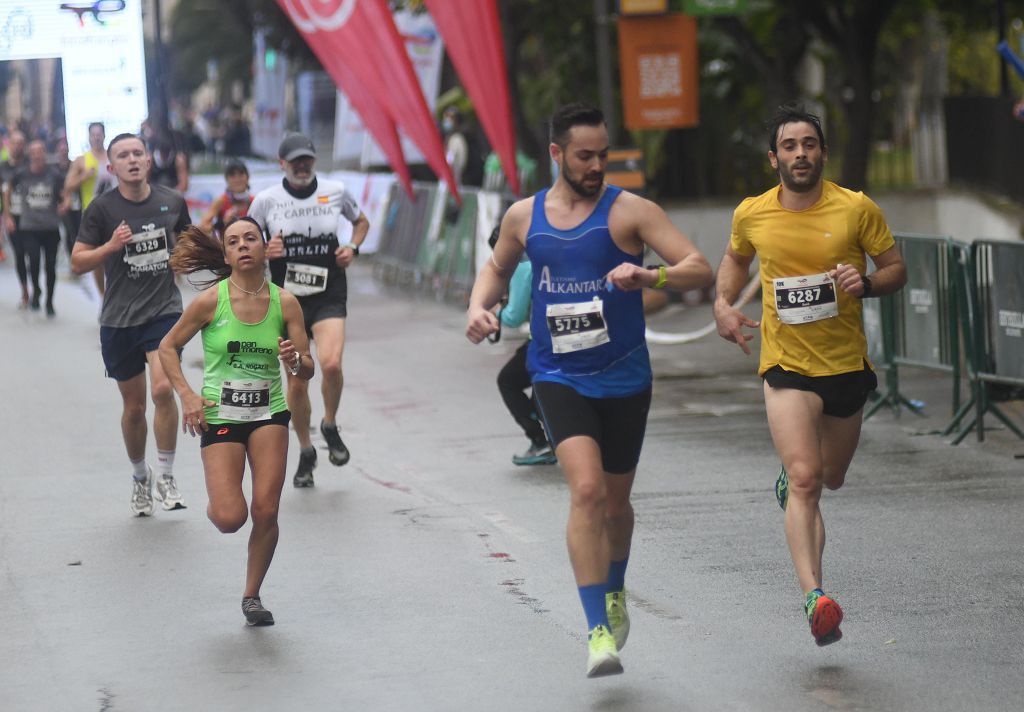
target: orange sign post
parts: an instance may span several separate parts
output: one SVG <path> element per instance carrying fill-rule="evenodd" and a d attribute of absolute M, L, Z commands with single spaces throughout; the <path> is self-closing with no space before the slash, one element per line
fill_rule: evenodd
<path fill-rule="evenodd" d="M 631 129 L 654 129 L 691 127 L 699 124 L 697 27 L 695 18 L 680 14 L 671 14 L 655 17 L 619 17 L 618 22 L 621 81 L 625 125 Z"/>

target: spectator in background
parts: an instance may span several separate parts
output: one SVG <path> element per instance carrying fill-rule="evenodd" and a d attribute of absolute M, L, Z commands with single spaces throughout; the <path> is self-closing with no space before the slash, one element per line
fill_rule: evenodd
<path fill-rule="evenodd" d="M 170 187 L 183 194 L 187 191 L 189 182 L 189 173 L 188 158 L 183 143 L 175 133 L 167 127 L 161 126 L 155 123 L 144 122 L 142 130 L 151 158 L 150 183 Z"/>
<path fill-rule="evenodd" d="M 460 187 L 463 183 L 463 178 L 469 158 L 469 144 L 463 131 L 461 115 L 457 108 L 449 105 L 442 114 L 442 132 L 445 139 L 445 149 L 446 159 L 452 171 L 455 182 Z"/>
<path fill-rule="evenodd" d="M 251 155 L 251 136 L 250 131 L 242 115 L 240 108 L 232 105 L 227 111 L 227 115 L 223 130 L 223 154 L 230 156 L 244 156 Z"/>

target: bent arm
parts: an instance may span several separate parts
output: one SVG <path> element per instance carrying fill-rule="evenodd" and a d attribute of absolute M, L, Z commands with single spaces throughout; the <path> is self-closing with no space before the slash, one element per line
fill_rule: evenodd
<path fill-rule="evenodd" d="M 109 242 L 96 246 L 77 241 L 73 245 L 71 257 L 71 268 L 74 273 L 79 275 L 87 273 L 102 265 L 111 252 L 111 243 Z"/>
<path fill-rule="evenodd" d="M 370 223 L 364 213 L 360 212 L 359 216 L 352 224 L 351 242 L 357 246 L 361 246 L 365 240 L 370 227 Z"/>
<path fill-rule="evenodd" d="M 205 291 L 189 304 L 177 322 L 161 341 L 158 350 L 158 356 L 170 383 L 183 402 L 187 397 L 196 395 L 184 375 L 178 353 L 198 332 L 212 320 L 216 306 L 216 286 Z"/>
<path fill-rule="evenodd" d="M 696 247 L 671 221 L 663 210 L 653 202 L 638 198 L 642 202 L 630 208 L 638 213 L 638 234 L 641 240 L 666 262 L 666 287 L 678 291 L 685 291 L 704 288 L 713 284 L 714 278 L 710 265 L 705 257 Z"/>
<path fill-rule="evenodd" d="M 287 346 L 289 341 L 295 353 L 300 355 L 299 369 L 295 377 L 308 381 L 313 377 L 315 370 L 314 363 L 309 351 L 309 343 L 301 307 L 294 295 L 282 289 L 279 293 L 281 297 L 281 304 L 288 341 L 283 345 Z"/>
<path fill-rule="evenodd" d="M 80 189 L 87 178 L 84 166 L 84 159 L 80 157 L 74 160 L 65 179 L 63 192 L 67 198 L 70 194 Z"/>
<path fill-rule="evenodd" d="M 740 255 L 729 245 L 718 270 L 716 282 L 716 294 L 715 307 L 717 311 L 719 304 L 730 307 L 735 303 L 747 281 L 750 266 L 753 261 L 753 255 L 749 256 Z"/>
<path fill-rule="evenodd" d="M 199 227 L 205 232 L 209 234 L 212 230 L 214 222 L 221 209 L 224 198 L 223 194 L 214 199 L 208 209 L 201 217 Z"/>
<path fill-rule="evenodd" d="M 876 270 L 868 276 L 872 282 L 871 296 L 880 296 L 896 292 L 906 284 L 907 279 L 906 266 L 898 247 L 894 245 L 883 252 L 871 258 L 875 264 Z"/>
<path fill-rule="evenodd" d="M 178 152 L 175 158 L 175 164 L 178 181 L 176 186 L 176 190 L 183 195 L 187 192 L 189 184 L 189 171 L 187 158 L 183 153 Z"/>

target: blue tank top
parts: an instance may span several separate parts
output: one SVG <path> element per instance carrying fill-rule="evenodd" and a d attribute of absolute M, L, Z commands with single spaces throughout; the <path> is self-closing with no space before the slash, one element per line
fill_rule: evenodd
<path fill-rule="evenodd" d="M 558 230 L 547 222 L 544 206 L 547 189 L 535 195 L 531 222 L 526 239 L 526 250 L 533 266 L 531 326 L 532 341 L 528 353 L 528 368 L 534 381 L 550 381 L 566 384 L 586 397 L 603 398 L 633 395 L 650 387 L 652 377 L 646 341 L 641 291 L 606 290 L 606 274 L 623 262 L 641 265 L 641 256 L 624 252 L 613 242 L 608 223 L 611 206 L 621 192 L 620 188 L 608 186 L 589 218 L 571 230 Z"/>

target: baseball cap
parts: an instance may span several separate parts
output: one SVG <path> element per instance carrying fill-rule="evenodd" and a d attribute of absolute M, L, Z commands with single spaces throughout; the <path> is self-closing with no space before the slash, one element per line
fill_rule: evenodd
<path fill-rule="evenodd" d="M 289 133 L 282 141 L 279 147 L 279 158 L 286 161 L 291 161 L 301 157 L 316 157 L 315 149 L 311 140 L 303 134 L 297 133 Z"/>

